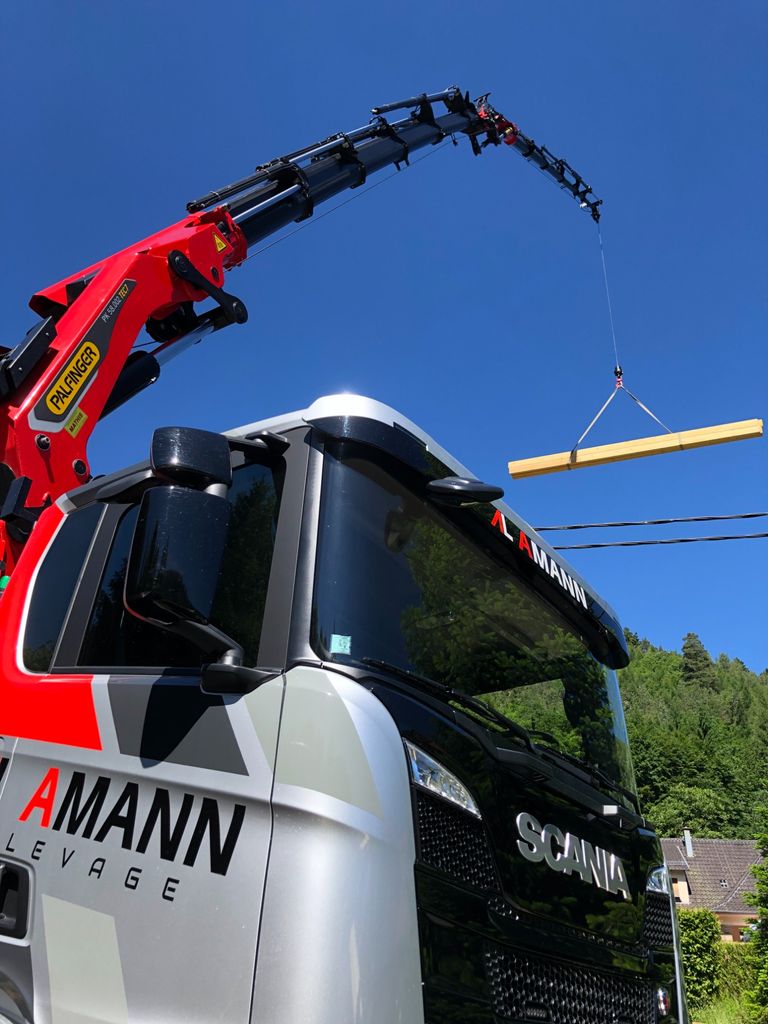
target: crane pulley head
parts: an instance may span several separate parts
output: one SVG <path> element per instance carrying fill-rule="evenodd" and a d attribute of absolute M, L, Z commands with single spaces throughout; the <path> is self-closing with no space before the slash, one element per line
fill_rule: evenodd
<path fill-rule="evenodd" d="M 594 221 L 599 223 L 602 201 L 595 196 L 591 187 L 564 159 L 556 157 L 544 146 L 540 146 L 532 139 L 526 136 L 516 125 L 501 114 L 491 105 L 488 99 L 489 94 L 484 94 L 475 101 L 478 116 L 492 127 L 483 145 L 504 143 L 515 147 L 525 159 L 532 163 L 564 189 L 574 196 L 582 209 L 588 209 Z"/>
<path fill-rule="evenodd" d="M 518 126 L 509 120 L 492 106 L 488 100 L 489 92 L 476 99 L 474 103 L 479 117 L 489 125 L 488 137 L 483 145 L 498 144 L 503 141 L 506 145 L 515 145 L 519 132 Z"/>

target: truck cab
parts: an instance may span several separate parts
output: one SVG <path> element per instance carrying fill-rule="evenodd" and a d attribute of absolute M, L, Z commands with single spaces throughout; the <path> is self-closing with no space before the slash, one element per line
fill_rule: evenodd
<path fill-rule="evenodd" d="M 159 1020 L 243 1024 L 503 1024 L 673 1024 L 685 1021 L 670 887 L 659 842 L 638 806 L 616 672 L 629 658 L 616 613 L 534 531 L 422 430 L 396 411 L 360 395 L 322 397 L 305 410 L 190 442 L 180 458 L 185 431 L 162 432 L 151 461 L 87 483 L 42 512 L 0 602 L 0 680 L 0 1021 L 15 1024 L 143 1024 Z"/>

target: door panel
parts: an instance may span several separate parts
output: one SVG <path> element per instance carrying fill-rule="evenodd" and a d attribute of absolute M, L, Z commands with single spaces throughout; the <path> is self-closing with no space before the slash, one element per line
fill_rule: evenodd
<path fill-rule="evenodd" d="M 0 818 L 0 856 L 31 871 L 30 934 L 22 940 L 0 939 L 0 971 L 6 946 L 32 951 L 25 980 L 34 982 L 34 1021 L 71 1024 L 75 1022 L 248 1021 L 261 902 L 271 830 L 270 799 L 283 681 L 276 679 L 244 698 L 202 698 L 197 679 L 97 676 L 93 688 L 103 747 L 99 752 L 21 739 L 7 777 Z M 10 1019 L 22 1021 L 29 1006 L 22 992 Z"/>

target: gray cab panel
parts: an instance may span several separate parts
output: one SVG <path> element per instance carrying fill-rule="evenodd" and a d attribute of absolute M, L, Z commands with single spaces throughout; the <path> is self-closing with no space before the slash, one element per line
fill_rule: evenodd
<path fill-rule="evenodd" d="M 423 1013 L 414 875 L 415 856 L 408 774 L 402 739 L 388 712 L 368 691 L 350 679 L 325 670 L 297 667 L 288 673 L 276 766 L 274 797 L 274 827 L 254 992 L 253 1024 L 421 1024 Z"/>

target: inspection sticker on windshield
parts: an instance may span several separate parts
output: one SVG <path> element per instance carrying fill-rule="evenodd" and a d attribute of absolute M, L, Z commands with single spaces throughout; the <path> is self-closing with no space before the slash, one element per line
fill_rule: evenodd
<path fill-rule="evenodd" d="M 351 655 L 351 636 L 336 634 L 332 634 L 330 641 L 330 654 L 338 654 Z"/>

